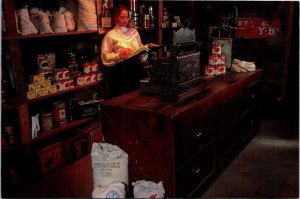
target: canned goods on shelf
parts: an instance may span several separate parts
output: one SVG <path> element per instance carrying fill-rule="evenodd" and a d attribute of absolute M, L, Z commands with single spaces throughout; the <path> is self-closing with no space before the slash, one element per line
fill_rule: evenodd
<path fill-rule="evenodd" d="M 66 113 L 65 102 L 61 101 L 57 101 L 53 103 L 53 119 L 54 123 L 56 126 L 60 126 L 66 123 L 67 122 Z"/>

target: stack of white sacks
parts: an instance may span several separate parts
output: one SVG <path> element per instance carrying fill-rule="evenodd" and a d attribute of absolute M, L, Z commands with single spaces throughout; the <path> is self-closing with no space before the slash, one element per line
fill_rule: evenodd
<path fill-rule="evenodd" d="M 234 59 L 232 62 L 231 71 L 236 72 L 249 72 L 254 71 L 256 70 L 256 66 L 254 62 L 252 62 L 242 61 L 238 59 Z"/>
<path fill-rule="evenodd" d="M 128 154 L 117 146 L 106 143 L 93 143 L 91 155 L 92 159 L 94 189 L 92 193 L 92 198 L 126 198 L 126 193 L 128 185 Z M 164 198 L 164 193 L 165 193 L 162 182 L 156 183 L 149 181 L 140 180 L 142 181 L 133 182 L 132 185 L 134 186 L 133 190 L 134 198 Z"/>

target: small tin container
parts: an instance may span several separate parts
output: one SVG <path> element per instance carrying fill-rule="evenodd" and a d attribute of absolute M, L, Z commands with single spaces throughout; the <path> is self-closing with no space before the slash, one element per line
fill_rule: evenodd
<path fill-rule="evenodd" d="M 99 71 L 99 65 L 97 61 L 92 61 L 91 64 L 91 70 L 92 72 L 96 72 Z"/>
<path fill-rule="evenodd" d="M 74 80 L 71 78 L 68 79 L 69 83 L 69 88 L 74 88 Z"/>
<path fill-rule="evenodd" d="M 64 125 L 67 121 L 66 113 L 65 102 L 61 101 L 57 101 L 53 103 L 53 121 L 55 125 L 56 126 L 60 126 Z"/>
<path fill-rule="evenodd" d="M 69 70 L 70 69 L 65 68 L 63 70 L 62 68 L 63 78 L 64 79 L 68 79 L 70 77 Z"/>
<path fill-rule="evenodd" d="M 62 90 L 68 90 L 69 88 L 69 80 L 67 79 L 63 80 L 62 81 Z"/>
<path fill-rule="evenodd" d="M 84 62 L 82 66 L 83 66 L 83 72 L 87 74 L 88 73 L 92 72 L 92 66 L 91 62 Z"/>
<path fill-rule="evenodd" d="M 59 91 L 63 91 L 62 80 L 57 80 L 59 81 L 55 81 L 55 83 L 54 83 L 56 87 L 56 90 Z"/>
<path fill-rule="evenodd" d="M 214 75 L 214 70 L 213 66 L 209 65 L 205 66 L 205 75 L 210 76 Z"/>
<path fill-rule="evenodd" d="M 63 79 L 63 75 L 64 75 L 62 70 L 60 69 L 54 69 L 54 76 L 55 80 L 59 80 Z"/>
<path fill-rule="evenodd" d="M 41 116 L 42 118 L 42 127 L 43 131 L 47 131 L 51 130 L 53 126 L 52 113 L 53 112 L 42 112 Z"/>
<path fill-rule="evenodd" d="M 221 44 L 217 43 L 213 43 L 212 46 L 212 54 L 221 54 Z"/>
<path fill-rule="evenodd" d="M 84 85 L 84 75 L 80 74 L 78 74 L 75 79 L 76 79 L 76 84 L 77 86 L 81 86 Z"/>

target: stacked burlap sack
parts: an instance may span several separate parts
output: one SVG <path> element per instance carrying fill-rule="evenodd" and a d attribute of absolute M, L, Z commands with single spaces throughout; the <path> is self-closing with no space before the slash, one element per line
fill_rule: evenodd
<path fill-rule="evenodd" d="M 128 190 L 127 188 L 129 184 L 128 177 L 128 156 L 126 152 L 121 149 L 117 146 L 106 143 L 93 143 L 91 155 L 92 160 L 93 176 L 93 181 L 94 189 L 92 193 L 92 198 L 126 198 Z M 149 181 L 141 180 L 132 183 L 133 187 L 133 194 L 134 198 L 164 198 L 165 191 L 163 185 L 161 181 L 157 183 Z"/>

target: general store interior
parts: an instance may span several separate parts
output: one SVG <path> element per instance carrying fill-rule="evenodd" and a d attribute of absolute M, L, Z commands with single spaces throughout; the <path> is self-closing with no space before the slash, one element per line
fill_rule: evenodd
<path fill-rule="evenodd" d="M 163 181 L 166 190 L 165 197 L 196 197 L 219 198 L 247 197 L 256 198 L 274 197 L 283 198 L 299 198 L 299 1 L 261 1 L 257 2 L 247 1 L 177 1 L 109 0 L 109 7 L 124 3 L 130 10 L 135 4 L 136 9 L 143 5 L 147 8 L 152 5 L 155 22 L 154 27 L 136 27 L 144 44 L 152 42 L 164 46 L 172 46 L 174 32 L 183 27 L 174 20 L 174 16 L 180 16 L 181 22 L 195 32 L 200 58 L 199 68 L 201 81 L 199 89 L 207 84 L 218 85 L 216 90 L 207 89 L 204 93 L 192 95 L 173 101 L 160 101 L 154 96 L 143 96 L 138 92 L 129 93 L 114 99 L 108 99 L 106 95 L 105 76 L 100 56 L 102 39 L 111 28 L 99 28 L 100 15 L 96 14 L 104 2 L 95 0 L 96 28 L 92 30 L 78 31 L 78 21 L 74 30 L 66 32 L 38 33 L 23 35 L 16 30 L 15 11 L 26 5 L 30 8 L 34 6 L 56 10 L 62 5 L 79 5 L 81 0 L 54 1 L 50 3 L 44 0 L 39 1 L 27 0 L 17 1 L 3 0 L 2 5 L 2 44 L 1 69 L 2 73 L 1 124 L 2 139 L 1 150 L 1 194 L 3 198 L 91 198 L 94 187 L 91 151 L 93 142 L 106 142 L 118 145 L 129 153 L 129 183 L 126 197 L 133 197 L 133 187 L 132 182 L 138 179 L 158 182 L 170 175 L 174 181 Z M 140 167 L 133 165 L 133 158 L 142 161 L 142 157 L 134 157 L 135 154 L 143 154 L 144 148 L 134 153 L 133 148 L 141 145 L 133 145 L 136 135 L 130 135 L 133 140 L 126 140 L 124 134 L 133 128 L 139 128 L 138 123 L 122 124 L 123 115 L 132 114 L 123 121 L 132 121 L 142 113 L 167 114 L 174 115 L 174 137 L 162 140 L 153 132 L 156 147 L 149 148 L 146 156 L 152 158 L 163 147 L 170 147 L 166 143 L 178 143 L 175 135 L 182 127 L 176 123 L 184 119 L 188 112 L 176 112 L 175 108 L 187 110 L 192 106 L 201 107 L 200 102 L 210 106 L 203 96 L 214 95 L 224 99 L 229 94 L 235 96 L 246 89 L 237 90 L 233 82 L 223 87 L 227 89 L 222 92 L 222 81 L 229 81 L 227 77 L 237 79 L 243 85 L 250 87 L 259 81 L 259 116 L 254 130 L 235 147 L 223 153 L 222 136 L 208 143 L 208 153 L 201 156 L 201 163 L 211 160 L 207 154 L 213 153 L 212 168 L 200 179 L 182 178 L 178 177 L 181 170 L 176 158 L 182 155 L 176 147 L 171 147 L 170 155 L 175 162 L 161 165 L 172 165 L 166 169 L 169 173 L 159 179 L 155 173 L 165 172 L 157 166 L 151 171 L 141 163 Z M 29 98 L 27 89 L 31 76 L 37 76 L 38 56 L 55 54 L 56 69 L 61 69 L 74 54 L 80 66 L 84 63 L 81 58 L 88 57 L 91 63 L 97 63 L 98 68 L 94 71 L 96 81 L 79 85 L 76 78 L 73 82 L 74 87 L 41 96 Z M 231 60 L 238 59 L 255 64 L 256 70 L 251 72 L 233 72 L 231 66 L 227 67 L 225 74 L 207 76 L 206 70 L 211 52 L 212 40 L 222 38 L 231 39 Z M 41 129 L 33 133 L 35 114 L 49 113 L 52 109 L 53 103 L 58 101 L 73 102 L 93 98 L 87 109 L 84 105 L 66 104 L 84 111 L 72 119 L 68 114 L 66 124 L 44 130 L 40 120 Z M 235 114 L 234 110 L 244 98 L 238 98 L 233 104 L 219 99 L 211 114 L 221 115 L 217 122 L 208 124 L 209 129 L 219 129 L 227 125 L 229 129 L 244 125 L 223 117 L 222 112 L 229 118 Z M 273 35 L 273 28 L 261 37 L 257 33 L 237 35 L 238 23 L 244 20 L 276 22 L 277 36 Z M 59 150 L 64 159 L 49 169 L 42 167 L 42 155 L 52 150 Z M 162 27 L 166 7 L 170 22 L 177 23 L 176 27 Z M 79 139 L 81 149 L 80 153 L 74 153 L 74 147 Z M 146 109 L 157 102 L 161 111 Z M 135 113 L 141 99 L 149 100 Z M 8 129 L 14 129 L 13 138 L 7 134 Z M 208 108 L 204 107 L 205 116 L 199 120 L 205 121 Z M 158 50 L 158 56 L 164 56 L 165 50 Z M 163 132 L 170 126 L 156 127 Z M 126 106 L 134 104 L 131 100 L 137 103 L 128 111 Z M 119 128 L 125 129 L 118 138 Z M 250 28 L 250 32 L 257 27 L 254 23 Z M 157 123 L 165 120 L 158 116 Z M 183 132 L 190 132 L 189 128 L 183 128 Z M 147 132 L 153 128 L 148 123 Z M 186 184 L 187 188 L 181 189 L 181 184 Z M 222 158 L 218 158 L 218 153 L 222 154 Z M 195 124 L 191 129 L 199 127 Z M 249 82 L 245 83 L 243 76 Z"/>

